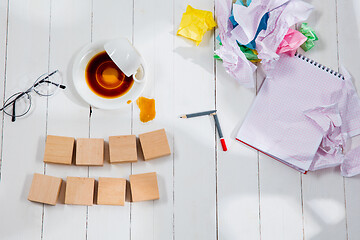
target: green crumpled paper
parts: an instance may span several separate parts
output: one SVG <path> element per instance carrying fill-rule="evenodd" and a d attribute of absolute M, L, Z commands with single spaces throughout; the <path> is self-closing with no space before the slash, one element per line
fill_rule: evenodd
<path fill-rule="evenodd" d="M 256 50 L 252 49 L 249 48 L 245 46 L 238 43 L 238 45 L 240 48 L 240 49 L 244 54 L 247 59 L 248 60 L 254 63 L 259 62 L 262 60 L 258 58 L 257 54 L 258 54 Z M 214 58 L 220 60 L 222 59 L 217 55 L 215 53 Z M 220 40 L 219 45 L 222 45 L 221 41 Z"/>
<path fill-rule="evenodd" d="M 177 34 L 195 41 L 197 46 L 199 45 L 206 31 L 210 30 L 216 26 L 216 22 L 214 20 L 212 12 L 193 8 L 189 5 L 188 4 L 186 11 L 183 15 L 182 18 Z"/>
<path fill-rule="evenodd" d="M 314 30 L 310 27 L 309 27 L 307 23 L 302 23 L 298 31 L 302 33 L 303 35 L 307 37 L 307 41 L 302 44 L 301 47 L 304 51 L 307 51 L 314 47 L 315 43 L 314 42 L 318 40 L 318 39 L 317 35 L 316 35 Z"/>
<path fill-rule="evenodd" d="M 252 62 L 259 62 L 262 60 L 260 59 L 259 59 L 257 55 L 257 51 L 253 49 L 251 49 L 245 46 L 238 44 L 240 48 L 240 49 L 244 54 L 247 59 L 248 60 Z"/>

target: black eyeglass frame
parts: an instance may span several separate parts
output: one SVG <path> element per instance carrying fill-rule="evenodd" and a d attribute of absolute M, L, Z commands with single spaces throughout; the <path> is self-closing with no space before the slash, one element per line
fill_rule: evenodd
<path fill-rule="evenodd" d="M 1 111 L 2 111 L 7 115 L 12 117 L 12 122 L 15 122 L 16 118 L 16 117 L 20 117 L 23 116 L 28 113 L 31 108 L 32 104 L 31 103 L 31 97 L 30 92 L 33 91 L 39 95 L 42 96 L 51 96 L 52 94 L 47 95 L 43 94 L 36 90 L 36 87 L 43 83 L 53 84 L 61 89 L 65 89 L 67 87 L 66 86 L 59 83 L 55 83 L 45 79 L 47 79 L 56 73 L 60 71 L 56 70 L 48 74 L 44 74 L 39 77 L 34 84 L 30 88 L 23 92 L 18 92 L 12 95 L 5 101 L 3 106 L 0 110 Z M 16 101 L 22 97 L 22 96 L 27 95 L 27 97 L 30 101 L 29 107 L 23 114 L 16 116 Z M 5 109 L 11 105 L 13 105 L 12 114 L 6 113 Z M 8 101 L 17 95 L 18 94 L 16 98 L 9 102 Z M 42 76 L 46 75 L 45 77 L 39 80 L 38 79 L 42 77 Z"/>

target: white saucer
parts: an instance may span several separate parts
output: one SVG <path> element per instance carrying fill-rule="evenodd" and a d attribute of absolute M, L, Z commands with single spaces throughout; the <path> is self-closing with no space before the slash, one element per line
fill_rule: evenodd
<path fill-rule="evenodd" d="M 129 91 L 120 97 L 111 99 L 103 98 L 99 96 L 92 92 L 86 82 L 85 75 L 85 71 L 88 63 L 92 57 L 101 52 L 105 51 L 104 44 L 108 41 L 100 41 L 98 42 L 92 43 L 85 46 L 75 57 L 72 71 L 72 75 L 73 81 L 75 88 L 78 93 L 86 102 L 92 106 L 100 109 L 104 109 L 111 110 L 118 109 L 122 107 L 127 105 L 129 101 L 134 102 L 140 96 L 144 89 L 146 84 L 146 75 L 141 81 L 134 81 L 133 85 Z M 142 60 L 142 65 L 144 69 L 144 64 Z"/>

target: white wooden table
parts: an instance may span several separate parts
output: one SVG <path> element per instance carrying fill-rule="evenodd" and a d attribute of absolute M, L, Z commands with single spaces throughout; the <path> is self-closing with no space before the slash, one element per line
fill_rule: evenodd
<path fill-rule="evenodd" d="M 273 240 L 360 239 L 360 177 L 342 178 L 338 169 L 329 169 L 303 175 L 237 142 L 231 137 L 235 128 L 244 117 L 255 95 L 255 90 L 248 90 L 239 85 L 226 74 L 221 64 L 213 59 L 215 44 L 213 32 L 208 32 L 198 48 L 193 43 L 175 35 L 183 13 L 189 3 L 196 8 L 214 11 L 214 0 L 151 0 L 0 0 L 0 102 L 13 93 L 27 88 L 31 82 L 21 81 L 26 74 L 33 80 L 50 68 L 62 71 L 67 89 L 48 99 L 34 96 L 34 108 L 32 113 L 14 123 L 1 113 L 1 124 L 0 239 L 75 239 L 184 240 L 216 240 L 252 239 Z M 148 124 L 140 123 L 138 106 L 132 104 L 120 111 L 106 111 L 94 109 L 90 115 L 90 107 L 79 100 L 71 86 L 71 63 L 76 52 L 87 43 L 119 36 L 124 36 L 130 39 L 144 57 L 151 72 L 148 76 L 149 84 L 143 95 L 156 98 L 156 119 Z M 150 171 L 157 171 L 161 198 L 157 201 L 128 203 L 124 206 L 74 206 L 68 205 L 46 206 L 26 201 L 33 173 L 37 172 L 63 178 L 67 176 L 100 177 L 122 177 Z M 166 128 L 173 155 L 148 162 L 140 161 L 134 164 L 112 165 L 107 163 L 102 167 L 81 167 L 44 164 L 42 158 L 46 134 L 80 137 L 95 137 L 108 139 L 110 135 L 137 134 L 161 128 Z M 358 64 L 360 53 L 360 5 L 358 0 L 320 0 L 310 2 L 316 7 L 308 22 L 317 32 L 320 39 L 307 56 L 337 70 L 341 63 L 353 74 L 360 88 L 360 68 Z M 229 151 L 224 153 L 219 144 L 212 119 L 208 117 L 184 120 L 177 117 L 182 114 L 217 108 Z"/>

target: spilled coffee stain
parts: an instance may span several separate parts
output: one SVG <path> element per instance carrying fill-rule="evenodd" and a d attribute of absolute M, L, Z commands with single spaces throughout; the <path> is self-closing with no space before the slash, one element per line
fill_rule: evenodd
<path fill-rule="evenodd" d="M 145 123 L 154 119 L 156 114 L 155 107 L 155 99 L 150 99 L 143 97 L 139 97 L 136 102 L 140 110 L 140 120 Z"/>

